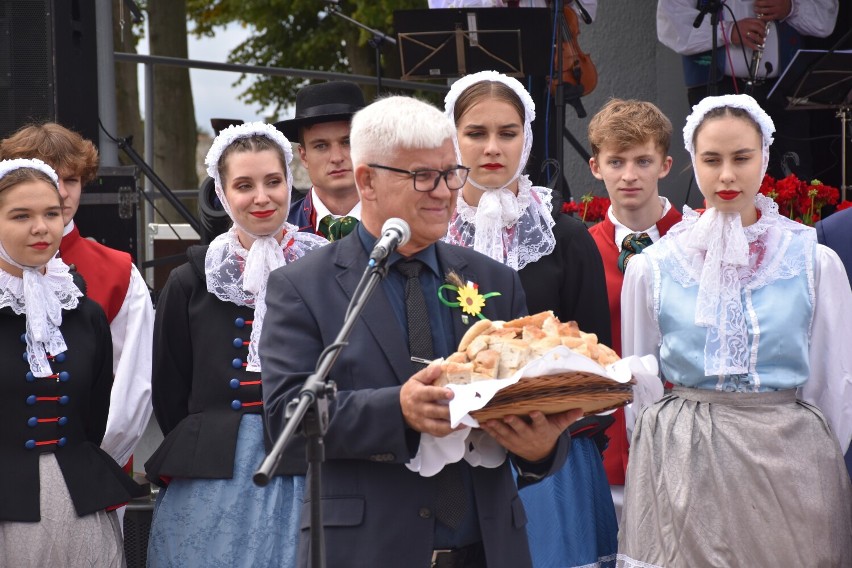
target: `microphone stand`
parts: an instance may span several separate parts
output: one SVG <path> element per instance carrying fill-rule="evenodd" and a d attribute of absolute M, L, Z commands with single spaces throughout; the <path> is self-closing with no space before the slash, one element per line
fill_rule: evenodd
<path fill-rule="evenodd" d="M 370 262 L 364 272 L 347 309 L 342 327 L 334 341 L 320 354 L 315 371 L 306 379 L 298 396 L 288 403 L 285 413 L 288 422 L 269 453 L 253 476 L 256 485 L 263 486 L 268 484 L 283 456 L 284 448 L 300 424 L 307 439 L 306 448 L 310 487 L 311 567 L 316 568 L 325 568 L 325 550 L 321 503 L 321 467 L 325 457 L 323 437 L 327 431 L 329 422 L 328 407 L 336 392 L 336 386 L 333 381 L 325 380 L 343 348 L 347 343 L 353 327 L 379 282 L 387 275 L 386 257 L 378 262 Z"/>
<path fill-rule="evenodd" d="M 711 16 L 711 39 L 712 43 L 711 52 L 710 80 L 707 91 L 707 96 L 715 96 L 718 92 L 718 69 L 717 62 L 718 42 L 717 35 L 719 23 L 719 14 L 724 4 L 719 0 L 708 0 L 699 10 L 699 12 L 693 24 L 694 29 L 700 28 L 705 15 L 709 13 Z"/>
<path fill-rule="evenodd" d="M 363 29 L 372 34 L 372 38 L 368 42 L 370 46 L 374 48 L 375 52 L 376 79 L 377 81 L 377 96 L 381 95 L 382 87 L 381 58 L 381 49 L 385 42 L 395 46 L 398 42 L 393 38 L 350 17 L 342 13 L 340 7 L 335 3 L 330 4 L 327 9 L 329 13 L 345 20 Z"/>

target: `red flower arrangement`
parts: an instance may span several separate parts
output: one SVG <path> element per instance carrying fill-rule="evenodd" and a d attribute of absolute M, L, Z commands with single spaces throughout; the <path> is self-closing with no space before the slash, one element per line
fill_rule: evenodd
<path fill-rule="evenodd" d="M 793 173 L 778 181 L 766 174 L 758 192 L 774 200 L 778 205 L 780 214 L 801 223 L 811 226 L 821 219 L 822 208 L 828 205 L 837 205 L 840 197 L 838 189 L 824 184 L 818 180 L 813 180 L 809 183 L 798 179 Z M 837 206 L 837 210 L 852 207 L 852 202 L 846 200 Z"/>
<path fill-rule="evenodd" d="M 580 202 L 572 201 L 563 203 L 562 212 L 570 214 L 577 214 L 582 221 L 587 222 L 598 222 L 604 219 L 611 202 L 608 197 L 594 196 L 590 192 L 580 197 Z"/>

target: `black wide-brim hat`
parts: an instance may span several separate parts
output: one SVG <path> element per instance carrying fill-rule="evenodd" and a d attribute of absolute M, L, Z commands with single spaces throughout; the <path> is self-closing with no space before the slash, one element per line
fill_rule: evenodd
<path fill-rule="evenodd" d="M 352 115 L 365 106 L 364 94 L 356 84 L 345 81 L 333 81 L 305 86 L 297 92 L 295 115 L 292 119 L 277 122 L 273 125 L 291 141 L 299 141 L 299 128 L 319 123 L 351 119 Z"/>

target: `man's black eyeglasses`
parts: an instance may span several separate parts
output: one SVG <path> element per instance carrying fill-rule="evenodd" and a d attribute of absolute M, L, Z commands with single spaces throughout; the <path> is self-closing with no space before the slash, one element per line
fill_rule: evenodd
<path fill-rule="evenodd" d="M 449 190 L 455 191 L 461 189 L 467 180 L 470 168 L 462 166 L 457 166 L 446 170 L 426 169 L 411 171 L 387 166 L 374 163 L 369 163 L 369 167 L 387 170 L 403 174 L 408 174 L 412 178 L 415 191 L 422 192 L 429 192 L 433 191 L 437 188 L 440 181 L 443 178 Z"/>

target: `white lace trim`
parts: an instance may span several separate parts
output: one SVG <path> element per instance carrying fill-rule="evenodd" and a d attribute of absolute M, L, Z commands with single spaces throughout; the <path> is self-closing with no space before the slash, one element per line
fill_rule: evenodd
<path fill-rule="evenodd" d="M 288 139 L 278 130 L 274 126 L 260 122 L 251 122 L 238 125 L 232 125 L 223 130 L 217 135 L 206 156 L 205 163 L 208 175 L 213 178 L 217 189 L 222 189 L 222 182 L 219 172 L 218 162 L 226 149 L 236 140 L 257 135 L 265 136 L 280 146 L 285 155 L 287 183 L 290 189 L 293 184 L 292 174 L 289 166 L 293 157 L 292 147 Z"/>
<path fill-rule="evenodd" d="M 758 125 L 761 131 L 762 145 L 762 178 L 768 168 L 769 158 L 769 149 L 773 141 L 773 135 L 775 131 L 775 127 L 771 118 L 751 96 L 744 94 L 740 95 L 727 95 L 706 97 L 693 107 L 691 114 L 687 117 L 683 132 L 685 147 L 690 154 L 693 167 L 695 170 L 695 150 L 693 140 L 696 129 L 701 125 L 705 115 L 713 109 L 723 107 L 732 107 L 741 109 L 749 113 Z"/>
<path fill-rule="evenodd" d="M 485 192 L 478 207 L 474 207 L 465 202 L 462 195 L 458 196 L 456 211 L 450 222 L 447 235 L 442 239 L 446 242 L 473 249 L 517 270 L 552 253 L 555 248 L 554 222 L 551 212 L 552 193 L 549 188 L 532 185 L 527 176 L 521 176 L 517 196 L 505 189 Z"/>
<path fill-rule="evenodd" d="M 53 374 L 46 354 L 54 355 L 64 352 L 67 348 L 60 330 L 63 309 L 73 309 L 77 307 L 82 293 L 74 283 L 68 267 L 59 258 L 53 258 L 45 266 L 45 273 L 41 274 L 38 269 L 25 268 L 23 278 L 14 276 L 0 269 L 0 307 L 10 307 L 16 315 L 26 314 L 26 347 L 28 360 L 31 370 L 36 377 L 45 377 Z"/>
<path fill-rule="evenodd" d="M 47 175 L 53 182 L 54 186 L 58 186 L 58 177 L 55 171 L 47 164 L 41 160 L 33 158 L 33 159 L 18 158 L 16 159 L 4 160 L 0 161 L 0 178 L 4 177 L 11 172 L 20 169 L 27 168 L 39 170 Z"/>
<path fill-rule="evenodd" d="M 286 212 L 290 207 L 289 192 L 293 187 L 293 180 L 291 164 L 293 156 L 292 147 L 287 138 L 279 131 L 271 125 L 260 122 L 252 122 L 243 124 L 230 126 L 222 131 L 216 137 L 205 159 L 208 174 L 214 181 L 215 192 L 225 211 L 234 223 L 249 236 L 256 239 L 261 239 L 265 235 L 256 235 L 243 226 L 236 222 L 231 208 L 225 196 L 218 164 L 222 155 L 227 148 L 237 140 L 257 135 L 267 137 L 281 148 L 285 156 L 285 171 L 288 194 L 287 199 L 283 207 Z M 285 227 L 286 215 L 282 224 L 269 234 L 277 234 Z"/>
<path fill-rule="evenodd" d="M 571 568 L 599 568 L 608 563 L 617 560 L 617 554 L 612 554 L 601 557 L 595 562 L 587 564 L 574 566 Z"/>
<path fill-rule="evenodd" d="M 620 553 L 617 554 L 616 567 L 619 568 L 665 568 L 660 565 L 652 564 L 633 559 L 626 555 Z"/>
<path fill-rule="evenodd" d="M 498 82 L 510 88 L 519 98 L 525 110 L 523 145 L 521 156 L 516 173 L 500 188 L 489 188 L 481 185 L 469 176 L 468 183 L 482 191 L 506 188 L 517 179 L 519 180 L 528 160 L 531 151 L 533 140 L 531 125 L 535 118 L 535 105 L 533 99 L 521 83 L 516 79 L 495 71 L 482 71 L 467 75 L 454 82 L 445 98 L 445 115 L 455 124 L 454 109 L 458 97 L 467 89 L 475 84 L 482 82 Z M 458 135 L 452 137 L 458 162 L 463 164 L 458 142 Z"/>
<path fill-rule="evenodd" d="M 328 243 L 325 239 L 312 233 L 299 232 L 296 226 L 286 223 L 284 235 L 280 243 L 275 238 L 270 236 L 255 240 L 249 252 L 240 244 L 236 227 L 218 236 L 210 243 L 205 258 L 205 271 L 207 290 L 221 300 L 248 307 L 254 307 L 254 321 L 250 338 L 247 371 L 258 372 L 262 369 L 258 353 L 258 343 L 266 311 L 265 296 L 269 272 L 294 261 L 307 253 Z M 255 251 L 258 246 L 264 247 L 259 256 Z"/>
<path fill-rule="evenodd" d="M 754 392 L 759 392 L 761 380 L 760 375 L 757 370 L 757 364 L 760 339 L 762 334 L 761 329 L 760 322 L 753 304 L 752 291 L 747 289 L 745 295 L 746 305 L 752 324 L 752 335 L 753 333 L 752 345 L 749 356 L 749 373 L 754 383 Z"/>
<path fill-rule="evenodd" d="M 754 291 L 781 279 L 790 279 L 806 271 L 809 283 L 810 301 L 814 303 L 813 280 L 813 246 L 802 247 L 800 252 L 793 254 L 790 249 L 795 234 L 816 243 L 816 231 L 778 215 L 778 207 L 771 199 L 759 194 L 755 198 L 755 204 L 762 216 L 753 225 L 743 228 L 738 214 L 722 214 L 711 208 L 701 216 L 685 206 L 684 218 L 659 241 L 660 246 L 647 249 L 654 268 L 654 312 L 656 318 L 660 308 L 661 271 L 669 274 L 674 281 L 684 287 L 699 286 L 695 315 L 695 324 L 707 328 L 704 356 L 706 376 L 744 374 L 749 372 L 751 357 L 748 341 L 746 320 L 742 304 L 742 290 Z M 755 325 L 759 326 L 755 313 L 750 313 Z"/>

